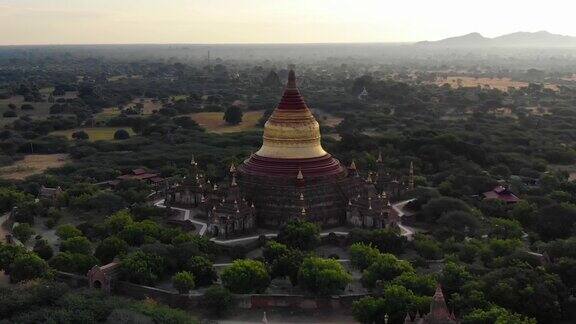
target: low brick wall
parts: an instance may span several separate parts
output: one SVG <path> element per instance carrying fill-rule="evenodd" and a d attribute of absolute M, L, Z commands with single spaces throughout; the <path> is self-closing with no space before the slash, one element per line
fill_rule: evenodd
<path fill-rule="evenodd" d="M 366 296 L 365 294 L 324 297 L 319 297 L 299 295 L 277 294 L 256 294 L 252 295 L 248 294 L 243 295 L 237 294 L 232 296 L 237 307 L 247 309 L 287 308 L 294 309 L 316 309 L 320 310 L 341 309 L 351 309 L 352 302 Z M 195 293 L 189 295 L 163 289 L 135 284 L 123 281 L 114 281 L 112 290 L 114 294 L 125 296 L 140 300 L 150 298 L 169 306 L 184 309 L 192 309 L 201 307 L 203 294 Z M 55 277 L 56 280 L 64 282 L 74 288 L 88 287 L 88 278 L 80 275 L 57 271 Z"/>
<path fill-rule="evenodd" d="M 113 292 L 120 295 L 127 296 L 137 299 L 141 299 L 150 298 L 173 307 L 188 309 L 197 307 L 200 303 L 202 298 L 202 294 L 190 294 L 188 295 L 152 287 L 134 284 L 123 281 L 116 281 L 113 288 Z"/>
<path fill-rule="evenodd" d="M 59 281 L 64 282 L 70 286 L 76 288 L 84 287 L 88 287 L 89 285 L 88 278 L 85 276 L 59 271 L 55 271 L 55 280 Z"/>
<path fill-rule="evenodd" d="M 336 309 L 350 309 L 352 302 L 366 296 L 365 293 L 361 295 L 331 296 L 332 297 L 318 297 L 299 295 L 238 295 L 236 299 L 238 303 L 238 307 L 248 309 L 271 308 L 311 309 L 325 310 Z"/>

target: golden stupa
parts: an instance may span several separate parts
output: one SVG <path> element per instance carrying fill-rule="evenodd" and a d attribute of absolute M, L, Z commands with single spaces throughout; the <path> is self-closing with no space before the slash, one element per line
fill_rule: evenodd
<path fill-rule="evenodd" d="M 296 79 L 294 71 L 290 71 L 286 88 L 282 98 L 279 104 L 264 126 L 263 145 L 256 154 L 262 157 L 285 159 L 300 159 L 315 158 L 326 156 L 327 152 L 321 147 L 321 139 L 320 128 L 318 123 L 304 101 L 296 85 Z"/>

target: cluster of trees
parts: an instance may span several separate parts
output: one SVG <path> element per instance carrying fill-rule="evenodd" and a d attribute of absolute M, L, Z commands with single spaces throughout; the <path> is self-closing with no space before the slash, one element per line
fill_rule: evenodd
<path fill-rule="evenodd" d="M 190 324 L 197 322 L 192 316 L 181 310 L 174 309 L 151 301 L 133 301 L 118 297 L 106 295 L 100 292 L 84 290 L 73 290 L 63 283 L 43 280 L 35 280 L 20 285 L 0 288 L 0 317 L 5 321 L 13 323 L 76 323 L 119 322 L 123 321 Z"/>

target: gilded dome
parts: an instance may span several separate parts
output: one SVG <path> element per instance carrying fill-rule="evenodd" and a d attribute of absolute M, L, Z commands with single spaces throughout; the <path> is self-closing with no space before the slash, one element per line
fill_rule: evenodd
<path fill-rule="evenodd" d="M 259 156 L 267 158 L 290 159 L 300 159 L 324 157 L 328 153 L 321 147 L 321 137 L 319 125 L 304 101 L 296 85 L 296 79 L 294 71 L 290 70 L 289 75 L 288 82 L 280 102 L 264 126 L 263 145 L 256 154 Z"/>

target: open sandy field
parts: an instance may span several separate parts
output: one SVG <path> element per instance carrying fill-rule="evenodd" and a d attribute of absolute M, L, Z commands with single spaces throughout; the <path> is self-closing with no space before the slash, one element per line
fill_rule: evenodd
<path fill-rule="evenodd" d="M 320 124 L 324 126 L 335 127 L 340 124 L 343 120 L 343 118 L 337 117 L 331 114 L 319 109 L 312 109 L 313 113 L 318 117 L 317 120 Z"/>
<path fill-rule="evenodd" d="M 450 76 L 446 79 L 442 78 L 438 78 L 434 83 L 438 85 L 450 84 L 452 88 L 464 87 L 468 87 L 487 86 L 498 89 L 503 91 L 507 91 L 509 87 L 518 88 L 525 87 L 529 86 L 527 82 L 515 81 L 508 78 L 478 78 L 462 76 Z M 553 90 L 557 90 L 556 86 L 552 84 L 545 84 L 546 87 Z"/>
<path fill-rule="evenodd" d="M 0 167 L 0 178 L 14 180 L 18 180 L 25 179 L 26 177 L 44 172 L 46 169 L 60 167 L 69 161 L 68 154 L 45 154 L 43 155 L 40 154 L 36 155 L 26 155 L 24 159 L 16 162 L 15 164 L 8 166 Z"/>
<path fill-rule="evenodd" d="M 121 127 L 115 128 L 117 127 L 96 127 L 94 128 L 79 128 L 67 130 L 59 131 L 52 132 L 51 135 L 61 135 L 65 136 L 70 139 L 72 139 L 72 134 L 77 131 L 85 131 L 88 135 L 90 141 L 107 140 L 114 140 L 114 133 L 119 129 L 125 129 L 131 136 L 135 134 L 131 128 Z"/>
<path fill-rule="evenodd" d="M 242 124 L 232 126 L 226 124 L 223 118 L 224 112 L 206 112 L 190 114 L 190 117 L 197 122 L 197 123 L 211 132 L 220 133 L 228 133 L 245 131 L 255 129 L 259 120 L 263 116 L 263 111 L 247 111 L 249 112 L 244 112 Z"/>

